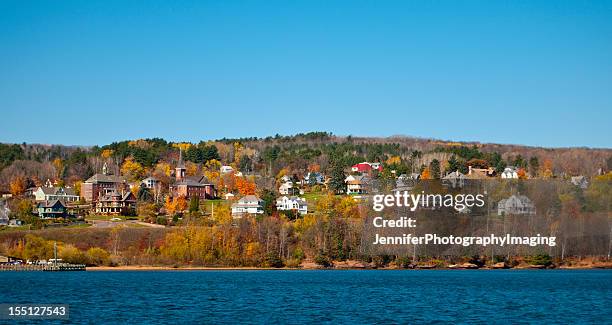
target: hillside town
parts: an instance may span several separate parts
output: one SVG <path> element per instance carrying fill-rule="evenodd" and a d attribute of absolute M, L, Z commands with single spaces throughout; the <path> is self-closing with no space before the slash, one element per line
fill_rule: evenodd
<path fill-rule="evenodd" d="M 372 195 L 400 192 L 418 192 L 427 188 L 450 193 L 477 186 L 496 190 L 488 199 L 486 216 L 489 224 L 506 223 L 516 217 L 530 220 L 540 213 L 550 213 L 559 208 L 538 206 L 542 200 L 529 184 L 554 182 L 562 201 L 568 199 L 563 191 L 571 191 L 576 200 L 601 195 L 601 182 L 608 184 L 611 178 L 612 155 L 586 169 L 571 168 L 564 170 L 554 160 L 544 157 L 503 154 L 480 147 L 451 144 L 443 146 L 438 143 L 428 151 L 416 150 L 396 144 L 357 143 L 349 142 L 327 144 L 332 135 L 323 132 L 262 141 L 249 139 L 193 143 L 172 143 L 159 139 L 134 140 L 88 149 L 70 149 L 67 153 L 28 160 L 22 148 L 13 145 L 8 149 L 22 152 L 23 158 L 5 162 L 0 178 L 11 173 L 0 200 L 0 229 L 11 230 L 62 229 L 84 232 L 85 228 L 98 229 L 182 229 L 193 226 L 217 228 L 226 225 L 239 231 L 245 225 L 273 222 L 290 225 L 294 232 L 301 227 L 330 222 L 332 216 L 343 216 L 347 226 L 364 218 L 363 208 Z M 282 260 L 289 260 L 287 238 L 272 244 L 268 243 L 264 255 L 272 252 Z M 323 254 L 331 258 L 338 258 L 332 253 L 311 248 L 300 248 L 309 259 Z M 274 233 L 274 238 L 292 235 L 283 231 Z M 484 213 L 465 209 L 460 213 Z M 591 170 L 588 176 L 577 172 Z M 311 143 L 307 145 L 299 143 L 305 139 Z M 265 141 L 276 143 L 262 146 Z"/>

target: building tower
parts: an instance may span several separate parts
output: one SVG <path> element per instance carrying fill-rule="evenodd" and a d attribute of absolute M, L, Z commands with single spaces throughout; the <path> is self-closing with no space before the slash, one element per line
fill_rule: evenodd
<path fill-rule="evenodd" d="M 176 168 L 175 169 L 175 178 L 177 182 L 178 182 L 182 181 L 185 177 L 186 169 L 183 159 L 182 154 L 182 149 L 180 149 L 179 156 L 179 160 Z"/>

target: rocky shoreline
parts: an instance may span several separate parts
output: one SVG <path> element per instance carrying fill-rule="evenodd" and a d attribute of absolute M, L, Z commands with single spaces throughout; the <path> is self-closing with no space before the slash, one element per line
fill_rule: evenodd
<path fill-rule="evenodd" d="M 403 267 L 393 265 L 381 267 L 371 263 L 366 263 L 354 260 L 349 260 L 345 261 L 336 261 L 327 266 L 317 264 L 312 261 L 305 261 L 301 263 L 299 267 L 293 268 L 286 267 L 282 268 L 252 267 L 222 267 L 186 266 L 149 266 L 143 265 L 87 267 L 87 271 L 170 271 L 183 270 L 187 271 L 192 270 L 255 270 L 359 270 L 495 270 L 506 269 L 526 270 L 531 269 L 536 270 L 553 269 L 570 270 L 593 269 L 612 269 L 612 261 L 592 263 L 573 263 L 570 265 L 564 263 L 547 265 L 537 265 L 522 263 L 514 266 L 503 262 L 480 266 L 473 263 L 450 264 L 446 265 L 422 263 L 423 264 L 410 264 Z"/>

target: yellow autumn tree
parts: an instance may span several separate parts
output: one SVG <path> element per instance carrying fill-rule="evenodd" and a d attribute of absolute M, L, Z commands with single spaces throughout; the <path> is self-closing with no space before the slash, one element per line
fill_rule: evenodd
<path fill-rule="evenodd" d="M 114 151 L 111 149 L 103 149 L 101 153 L 101 157 L 106 159 L 111 157 L 113 155 Z"/>
<path fill-rule="evenodd" d="M 401 158 L 398 156 L 391 156 L 386 162 L 388 165 L 399 164 L 401 163 Z"/>
<path fill-rule="evenodd" d="M 183 151 L 183 152 L 190 148 L 193 145 L 190 143 L 185 142 L 181 143 L 176 143 L 172 144 L 173 147 L 179 149 Z"/>
<path fill-rule="evenodd" d="M 127 177 L 130 181 L 134 181 L 139 180 L 143 177 L 144 173 L 144 169 L 142 165 L 134 160 L 133 157 L 127 157 L 121 167 L 121 171 L 123 175 Z"/>
<path fill-rule="evenodd" d="M 52 165 L 54 166 L 56 174 L 55 177 L 59 179 L 61 177 L 64 167 L 64 165 L 61 159 L 60 158 L 56 158 L 52 161 Z"/>
<path fill-rule="evenodd" d="M 172 169 L 171 165 L 165 162 L 158 162 L 155 166 L 153 171 L 154 175 L 162 176 L 166 176 L 167 177 L 171 176 Z"/>

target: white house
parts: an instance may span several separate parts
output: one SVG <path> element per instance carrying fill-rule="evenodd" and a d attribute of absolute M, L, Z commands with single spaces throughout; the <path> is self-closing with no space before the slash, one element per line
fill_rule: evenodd
<path fill-rule="evenodd" d="M 234 168 L 230 166 L 226 165 L 222 166 L 221 165 L 220 172 L 222 174 L 226 174 L 234 172 Z"/>
<path fill-rule="evenodd" d="M 357 175 L 350 175 L 345 178 L 345 182 L 347 185 L 347 190 L 346 194 L 364 194 L 367 192 L 366 191 L 364 187 L 366 179 L 365 176 Z"/>
<path fill-rule="evenodd" d="M 38 187 L 33 193 L 36 201 L 40 202 L 44 201 L 48 201 L 61 200 L 65 202 L 75 202 L 79 200 L 79 196 L 75 192 L 73 188 L 65 187 L 67 188 L 62 187 L 48 186 L 44 186 L 42 187 Z"/>
<path fill-rule="evenodd" d="M 225 200 L 232 200 L 236 197 L 235 196 L 234 194 L 230 192 L 230 193 L 225 194 L 224 196 Z"/>
<path fill-rule="evenodd" d="M 584 189 L 588 188 L 589 182 L 588 184 L 588 179 L 584 176 L 574 176 L 572 177 L 571 178 L 571 183 L 576 186 L 582 189 Z"/>
<path fill-rule="evenodd" d="M 294 190 L 293 183 L 290 181 L 280 185 L 279 189 L 279 193 L 282 195 L 290 195 L 294 194 L 295 188 Z"/>
<path fill-rule="evenodd" d="M 141 185 L 149 189 L 154 189 L 157 185 L 159 182 L 160 181 L 156 178 L 152 177 L 147 177 L 141 181 Z"/>
<path fill-rule="evenodd" d="M 286 175 L 285 175 L 281 177 L 280 181 L 283 183 L 285 183 L 292 182 L 292 178 L 290 176 Z"/>
<path fill-rule="evenodd" d="M 325 177 L 323 174 L 314 172 L 308 172 L 308 173 L 304 175 L 302 182 L 303 185 L 321 185 L 325 183 Z"/>
<path fill-rule="evenodd" d="M 448 174 L 442 178 L 442 183 L 453 188 L 462 187 L 465 185 L 466 175 L 462 173 L 457 170 Z"/>
<path fill-rule="evenodd" d="M 245 214 L 264 214 L 263 205 L 263 201 L 258 197 L 254 195 L 248 195 L 243 197 L 231 206 L 232 216 L 236 217 L 240 217 Z"/>
<path fill-rule="evenodd" d="M 501 174 L 501 178 L 504 179 L 518 179 L 518 172 L 517 168 L 512 166 L 507 166 Z"/>
<path fill-rule="evenodd" d="M 536 213 L 535 205 L 533 203 L 527 196 L 523 195 L 513 195 L 506 199 L 502 199 L 498 204 L 498 215 L 512 214 L 515 215 L 535 215 Z"/>
<path fill-rule="evenodd" d="M 307 214 L 308 208 L 306 200 L 304 198 L 283 196 L 277 199 L 276 206 L 277 210 L 282 211 L 291 210 L 298 211 L 302 215 Z"/>

